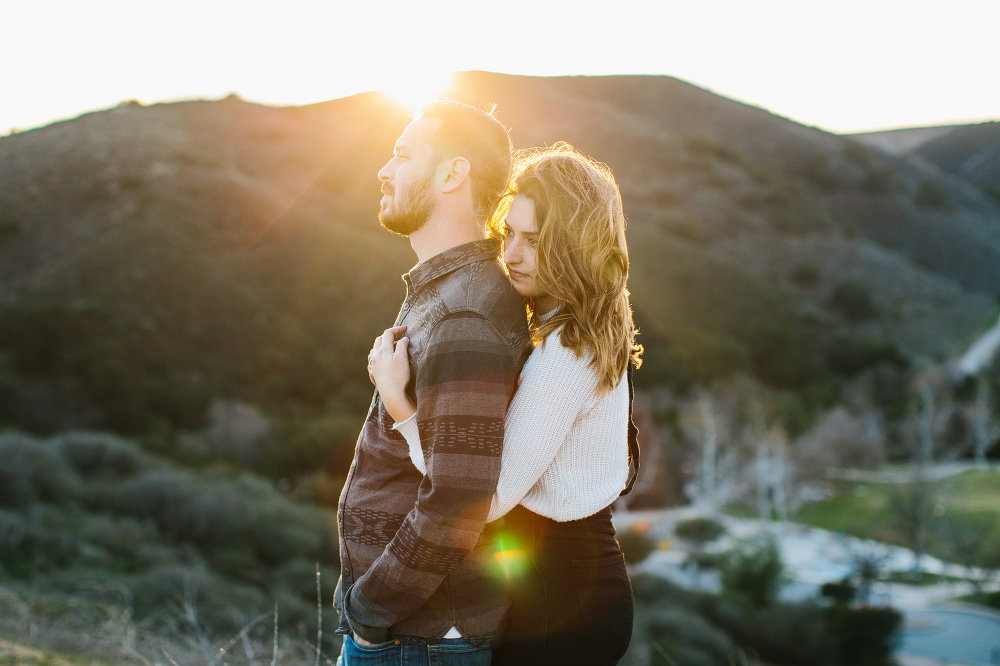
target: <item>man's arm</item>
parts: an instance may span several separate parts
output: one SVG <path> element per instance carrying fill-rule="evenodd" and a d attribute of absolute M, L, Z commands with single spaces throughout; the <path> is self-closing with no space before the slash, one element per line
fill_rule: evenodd
<path fill-rule="evenodd" d="M 471 553 L 483 529 L 499 475 L 503 441 L 505 413 L 516 383 L 517 361 L 512 350 L 489 322 L 476 313 L 462 312 L 447 317 L 430 333 L 416 378 L 417 418 L 427 471 L 419 487 L 417 501 L 393 539 L 364 575 L 357 579 L 344 598 L 347 620 L 356 635 L 374 644 L 386 641 L 388 628 L 412 614 L 433 594 L 450 570 Z"/>

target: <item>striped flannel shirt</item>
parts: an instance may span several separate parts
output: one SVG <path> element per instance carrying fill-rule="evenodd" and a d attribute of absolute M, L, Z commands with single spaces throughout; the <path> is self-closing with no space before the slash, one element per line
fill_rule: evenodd
<path fill-rule="evenodd" d="M 417 265 L 404 277 L 408 294 L 395 324 L 408 326 L 411 378 L 408 390 L 418 406 L 416 414 L 427 470 L 424 476 L 411 463 L 407 442 L 398 432 L 376 393 L 356 447 L 354 459 L 339 502 L 338 523 L 342 566 L 334 602 L 341 618 L 340 633 L 352 632 L 375 644 L 392 638 L 417 643 L 438 640 L 454 625 L 469 642 L 484 647 L 495 647 L 502 636 L 507 606 L 506 583 L 486 519 L 499 476 L 506 410 L 516 387 L 517 376 L 530 350 L 523 299 L 513 290 L 499 260 L 500 241 L 488 240 L 460 245 Z"/>

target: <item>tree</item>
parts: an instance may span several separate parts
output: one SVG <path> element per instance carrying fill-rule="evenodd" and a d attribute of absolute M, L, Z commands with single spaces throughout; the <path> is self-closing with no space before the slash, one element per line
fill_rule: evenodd
<path fill-rule="evenodd" d="M 764 608 L 773 605 L 777 600 L 781 585 L 781 578 L 784 567 L 776 541 L 771 534 L 763 534 L 741 541 L 722 558 L 720 570 L 723 593 L 745 596 L 755 607 Z"/>

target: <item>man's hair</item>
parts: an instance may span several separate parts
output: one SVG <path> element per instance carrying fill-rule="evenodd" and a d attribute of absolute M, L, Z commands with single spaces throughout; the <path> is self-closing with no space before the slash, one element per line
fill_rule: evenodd
<path fill-rule="evenodd" d="M 435 166 L 448 159 L 463 157 L 469 162 L 474 213 L 479 220 L 484 222 L 488 220 L 507 189 L 512 170 L 512 146 L 507 129 L 489 112 L 464 104 L 452 101 L 437 101 L 424 106 L 416 116 L 441 120 L 441 125 L 431 138 L 435 152 L 431 164 Z"/>
<path fill-rule="evenodd" d="M 631 361 L 637 368 L 641 363 L 642 346 L 635 343 L 636 334 L 626 285 L 629 263 L 625 234 L 626 224 L 619 191 L 609 167 L 579 153 L 566 143 L 560 142 L 550 148 L 525 150 L 519 153 L 510 194 L 526 196 L 534 203 L 537 228 L 537 273 L 540 287 L 560 302 L 556 315 L 540 323 L 535 315 L 533 298 L 528 301 L 533 325 L 532 337 L 536 345 L 561 326 L 560 342 L 580 356 L 588 351 L 602 391 L 617 386 Z"/>

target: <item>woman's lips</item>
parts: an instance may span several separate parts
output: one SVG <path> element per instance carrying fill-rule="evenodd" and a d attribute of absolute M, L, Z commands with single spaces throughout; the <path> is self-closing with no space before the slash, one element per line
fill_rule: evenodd
<path fill-rule="evenodd" d="M 512 269 L 509 269 L 509 274 L 512 280 L 513 279 L 521 279 L 525 277 L 526 277 L 526 275 L 522 273 Z"/>

